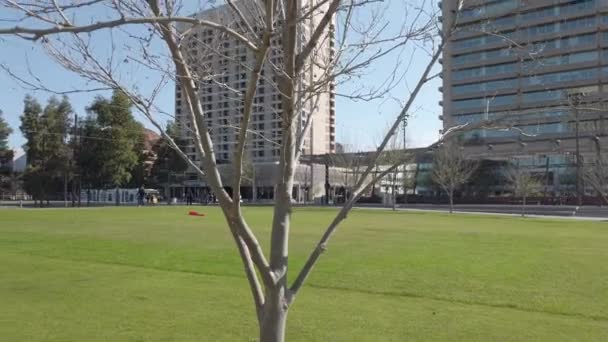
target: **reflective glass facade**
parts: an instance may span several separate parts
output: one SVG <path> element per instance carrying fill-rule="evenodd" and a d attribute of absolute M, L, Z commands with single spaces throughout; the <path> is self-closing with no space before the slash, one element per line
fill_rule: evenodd
<path fill-rule="evenodd" d="M 507 120 L 524 132 L 539 136 L 555 136 L 572 133 L 571 117 L 573 112 L 567 108 L 573 94 L 595 95 L 601 97 L 608 89 L 608 0 L 537 1 L 517 0 L 480 1 L 459 11 L 454 10 L 455 1 L 443 1 L 443 15 L 457 21 L 456 30 L 444 52 L 443 65 L 443 117 L 445 129 L 457 124 L 474 123 L 483 120 Z M 489 131 L 479 130 L 465 134 L 468 139 L 514 139 L 520 134 L 516 130 L 500 131 Z M 581 125 L 597 127 L 593 118 Z"/>

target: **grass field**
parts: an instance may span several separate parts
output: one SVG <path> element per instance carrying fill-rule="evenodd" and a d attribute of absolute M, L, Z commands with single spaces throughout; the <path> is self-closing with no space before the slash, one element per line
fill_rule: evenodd
<path fill-rule="evenodd" d="M 356 210 L 338 232 L 289 313 L 288 341 L 608 341 L 608 223 L 564 221 L 483 216 Z M 0 210 L 0 341 L 253 341 L 258 334 L 249 292 L 236 251 L 217 208 L 204 208 L 207 218 L 188 217 L 184 207 L 133 208 L 34 210 Z M 294 215 L 290 262 L 293 270 L 301 264 L 334 212 L 329 209 L 297 209 Z M 248 218 L 266 245 L 270 214 L 270 208 L 246 208 Z"/>

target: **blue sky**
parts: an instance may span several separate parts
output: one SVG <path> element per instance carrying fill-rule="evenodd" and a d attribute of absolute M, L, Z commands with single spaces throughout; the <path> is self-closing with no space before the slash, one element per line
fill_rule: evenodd
<path fill-rule="evenodd" d="M 388 97 L 368 102 L 349 100 L 337 97 L 337 141 L 367 150 L 377 144 L 382 132 L 399 110 L 399 105 Z M 82 79 L 58 66 L 41 50 L 40 46 L 24 40 L 11 38 L 5 38 L 0 41 L 0 62 L 10 67 L 13 72 L 26 77 L 31 73 L 35 75 L 50 89 L 84 89 L 88 86 Z M 408 125 L 408 143 L 412 146 L 424 146 L 437 139 L 441 123 L 438 118 L 441 110 L 437 102 L 442 98 L 438 88 L 441 84 L 440 79 L 436 78 L 425 86 L 413 107 L 416 109 Z M 23 108 L 23 97 L 29 93 L 44 103 L 52 95 L 46 92 L 26 90 L 0 69 L 0 84 L 4 87 L 0 94 L 0 108 L 14 131 L 10 138 L 9 144 L 16 149 L 20 148 L 24 141 L 19 131 L 19 117 Z M 387 59 L 380 62 L 361 79 L 357 80 L 361 84 L 372 84 L 384 79 L 393 69 L 393 60 Z M 406 77 L 409 87 L 413 87 L 428 60 L 427 56 L 417 53 Z M 92 93 L 76 93 L 68 96 L 79 117 L 86 115 L 85 107 L 90 104 L 96 94 Z M 174 112 L 174 88 L 171 83 L 164 88 L 156 104 L 165 111 Z M 148 81 L 148 74 L 136 68 L 130 68 L 128 77 L 133 83 L 145 85 Z M 402 22 L 402 5 L 398 1 L 390 4 L 389 21 L 397 23 Z M 404 100 L 408 94 L 406 83 L 402 82 L 389 95 Z M 138 116 L 139 120 L 148 126 L 144 117 Z M 337 92 L 345 92 L 346 88 L 338 88 Z"/>

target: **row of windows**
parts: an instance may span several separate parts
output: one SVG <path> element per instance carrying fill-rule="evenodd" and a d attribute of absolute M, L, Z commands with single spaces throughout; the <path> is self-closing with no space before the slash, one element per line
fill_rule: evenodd
<path fill-rule="evenodd" d="M 460 40 L 453 43 L 453 48 L 456 50 L 469 49 L 479 47 L 484 45 L 493 44 L 502 41 L 526 41 L 529 37 L 533 37 L 537 35 L 550 33 L 565 32 L 571 31 L 577 29 L 595 27 L 599 21 L 596 16 L 569 20 L 568 20 L 529 27 L 521 30 L 515 31 L 502 32 L 495 34 L 488 34 L 478 37 Z M 604 20 L 608 20 L 608 18 L 604 17 Z"/>
<path fill-rule="evenodd" d="M 453 86 L 452 90 L 453 94 L 458 95 L 469 93 L 473 93 L 486 91 L 492 91 L 504 89 L 510 89 L 517 88 L 518 84 L 518 80 L 515 78 L 511 79 L 492 81 L 470 84 L 463 85 Z"/>
<path fill-rule="evenodd" d="M 539 69 L 544 67 L 562 65 L 568 65 L 572 64 L 590 62 L 594 62 L 599 60 L 599 52 L 596 50 L 592 51 L 588 51 L 556 56 L 551 57 L 539 58 L 529 61 L 525 61 L 522 65 L 524 72 L 531 72 Z M 606 53 L 606 57 L 608 57 L 608 50 L 602 50 Z"/>
<path fill-rule="evenodd" d="M 561 65 L 566 65 L 589 62 L 594 62 L 599 60 L 599 52 L 595 50 L 562 55 L 542 58 L 536 58 L 522 63 L 522 70 L 525 72 L 534 72 L 546 67 Z M 459 70 L 453 72 L 452 77 L 455 81 L 463 80 L 491 75 L 492 76 L 517 72 L 519 64 L 518 62 L 495 65 Z M 608 50 L 602 50 L 602 57 L 608 60 Z"/>
<path fill-rule="evenodd" d="M 518 63 L 506 63 L 497 65 L 480 67 L 455 71 L 452 74 L 452 79 L 458 81 L 467 79 L 480 77 L 488 75 L 496 75 L 516 72 L 518 68 Z"/>
<path fill-rule="evenodd" d="M 549 86 L 557 83 L 564 82 L 580 81 L 596 79 L 598 78 L 604 68 L 590 68 L 587 69 L 559 72 L 543 74 L 544 75 L 535 75 L 521 78 L 521 83 L 519 86 L 529 86 L 544 85 Z M 459 95 L 470 93 L 499 90 L 504 89 L 513 89 L 518 87 L 518 80 L 516 77 L 511 79 L 499 80 L 454 86 L 452 89 L 454 94 Z"/>
<path fill-rule="evenodd" d="M 596 33 L 593 33 L 582 35 L 539 42 L 526 46 L 526 51 L 521 51 L 522 49 L 511 48 L 506 48 L 458 55 L 453 57 L 453 65 L 459 65 L 469 63 L 478 62 L 513 56 L 522 55 L 526 56 L 533 55 L 552 50 L 559 49 L 564 49 L 587 45 L 591 45 L 596 43 Z M 608 31 L 602 33 L 601 39 L 608 42 Z"/>
<path fill-rule="evenodd" d="M 462 19 L 477 18 L 487 16 L 493 16 L 498 15 L 502 13 L 506 13 L 515 10 L 519 5 L 519 0 L 502 0 L 489 4 L 473 8 L 468 8 L 461 11 L 459 15 Z"/>
<path fill-rule="evenodd" d="M 476 108 L 484 108 L 492 106 L 502 106 L 511 104 L 515 103 L 517 99 L 517 95 L 502 95 L 500 96 L 495 96 L 491 98 L 480 98 L 461 100 L 457 100 L 453 101 L 453 105 L 454 109 L 459 110 L 469 109 Z"/>
<path fill-rule="evenodd" d="M 232 108 L 225 102 L 220 102 L 215 105 L 211 104 L 204 104 L 203 109 L 207 112 L 220 110 L 224 108 Z M 264 112 L 267 107 L 262 106 L 258 105 L 252 105 L 252 112 L 259 113 Z M 274 103 L 270 106 L 275 110 L 278 111 L 282 110 L 282 102 Z M 244 109 L 242 107 L 238 109 L 243 114 Z M 181 109 L 176 113 L 181 115 Z M 181 106 L 181 103 L 176 105 Z"/>
<path fill-rule="evenodd" d="M 519 130 L 503 130 L 481 129 L 469 131 L 464 134 L 464 138 L 467 140 L 475 140 L 483 138 L 514 138 L 521 135 L 520 130 L 526 135 L 540 136 L 550 134 L 562 134 L 576 131 L 575 123 L 571 121 L 569 122 L 539 123 L 522 125 L 515 125 Z M 589 120 L 585 121 L 580 121 L 578 130 L 582 133 L 596 133 L 599 131 L 602 124 L 597 120 Z"/>
<path fill-rule="evenodd" d="M 542 75 L 537 75 L 526 77 L 522 79 L 522 83 L 524 86 L 543 85 L 551 85 L 560 82 L 564 82 L 579 81 L 586 80 L 597 79 L 603 68 L 589 68 L 591 69 L 586 69 L 570 71 L 551 73 L 546 74 Z"/>
<path fill-rule="evenodd" d="M 514 94 L 512 95 L 503 95 L 497 96 L 453 101 L 454 109 L 459 110 L 475 109 L 488 110 L 492 107 L 510 105 L 516 104 L 518 100 L 518 95 Z M 521 97 L 521 102 L 524 104 L 531 104 L 539 102 L 565 100 L 569 93 L 577 92 L 592 93 L 598 91 L 598 86 L 590 86 L 588 87 L 569 89 L 546 90 L 540 91 L 523 93 Z M 608 76 L 608 66 L 601 69 L 603 73 Z"/>
<path fill-rule="evenodd" d="M 232 100 L 231 103 L 242 108 L 244 100 L 239 98 L 235 98 L 230 96 L 226 93 L 225 93 L 220 96 L 219 93 L 215 98 L 211 95 L 203 96 L 200 100 L 208 105 L 211 102 L 217 102 L 215 107 L 223 108 L 221 107 L 229 108 L 229 102 L 225 100 Z M 254 97 L 253 102 L 255 104 L 265 103 L 265 98 L 262 91 L 262 95 L 258 93 L 258 96 Z M 179 98 L 176 102 L 176 106 L 181 106 L 181 101 Z M 280 101 L 277 99 L 273 99 L 273 101 Z"/>
<path fill-rule="evenodd" d="M 553 119 L 559 119 L 565 117 L 571 116 L 571 111 L 564 108 L 550 108 L 542 109 L 526 110 L 511 112 L 512 111 L 500 112 L 476 113 L 454 116 L 454 122 L 459 125 L 479 122 L 483 120 L 499 120 L 507 118 L 512 118 L 520 121 Z"/>
<path fill-rule="evenodd" d="M 536 135 L 534 136 L 549 134 L 558 134 L 568 132 L 568 125 L 561 123 L 540 123 L 536 124 L 517 126 L 518 129 L 529 135 Z M 521 135 L 520 131 L 516 130 L 498 130 L 480 129 L 478 130 L 473 130 L 465 133 L 463 137 L 467 140 L 474 140 L 484 138 L 508 138 L 516 137 Z"/>
<path fill-rule="evenodd" d="M 511 15 L 498 18 L 494 18 L 478 23 L 460 26 L 458 30 L 464 32 L 487 31 L 485 32 L 495 30 L 501 27 L 513 26 L 519 23 L 526 23 L 532 20 L 536 20 L 544 18 L 556 18 L 561 16 L 559 15 L 570 14 L 589 10 L 596 7 L 596 0 L 577 0 L 567 4 L 563 4 L 558 6 L 548 7 L 519 14 Z M 470 14 L 472 12 L 466 12 Z"/>

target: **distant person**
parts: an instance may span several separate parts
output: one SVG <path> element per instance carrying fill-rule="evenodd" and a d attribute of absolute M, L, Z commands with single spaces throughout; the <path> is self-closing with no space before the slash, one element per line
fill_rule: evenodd
<path fill-rule="evenodd" d="M 143 206 L 144 204 L 145 191 L 143 186 L 141 186 L 138 191 L 137 196 L 138 194 L 138 205 Z"/>

